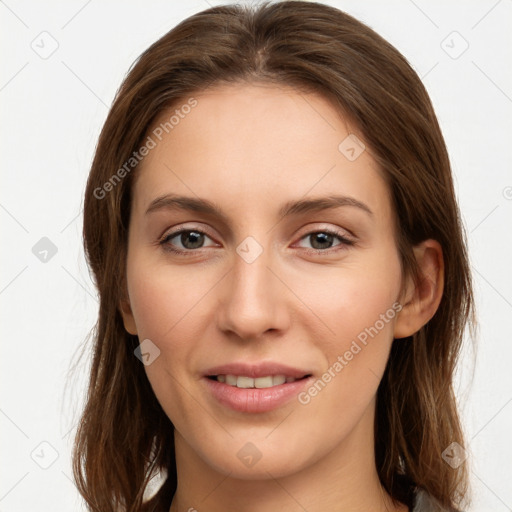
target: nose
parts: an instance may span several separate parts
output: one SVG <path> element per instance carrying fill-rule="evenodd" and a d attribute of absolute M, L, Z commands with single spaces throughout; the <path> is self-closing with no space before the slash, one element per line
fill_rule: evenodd
<path fill-rule="evenodd" d="M 258 339 L 267 332 L 284 332 L 289 326 L 289 314 L 286 304 L 289 293 L 288 289 L 272 268 L 270 258 L 266 250 L 254 261 L 248 262 L 235 253 L 232 271 L 224 282 L 219 301 L 217 316 L 218 327 L 226 334 L 233 333 L 242 340 Z"/>

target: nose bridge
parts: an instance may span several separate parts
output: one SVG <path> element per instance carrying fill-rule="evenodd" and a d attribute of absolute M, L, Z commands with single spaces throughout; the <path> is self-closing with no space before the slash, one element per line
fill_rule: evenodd
<path fill-rule="evenodd" d="M 231 277 L 225 286 L 220 306 L 219 319 L 219 327 L 223 330 L 236 332 L 241 338 L 250 338 L 257 337 L 270 329 L 280 329 L 284 327 L 284 291 L 279 289 L 279 283 L 274 274 L 269 268 L 271 266 L 272 254 L 252 237 L 247 237 L 243 242 L 239 244 L 234 255 Z"/>

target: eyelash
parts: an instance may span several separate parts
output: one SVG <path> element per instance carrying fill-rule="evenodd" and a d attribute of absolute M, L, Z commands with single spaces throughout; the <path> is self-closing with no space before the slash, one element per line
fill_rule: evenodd
<path fill-rule="evenodd" d="M 304 248 L 308 254 L 312 254 L 316 255 L 335 252 L 346 249 L 346 247 L 355 245 L 354 241 L 347 238 L 335 230 L 327 229 L 321 229 L 307 233 L 299 239 L 302 240 L 312 235 L 321 233 L 331 235 L 337 238 L 341 243 L 333 248 L 333 247 L 325 249 L 312 249 Z M 193 232 L 205 235 L 209 237 L 207 233 L 199 229 L 182 229 L 171 233 L 165 234 L 157 243 L 162 246 L 164 250 L 178 255 L 187 256 L 191 256 L 204 248 L 181 250 L 175 248 L 168 243 L 168 241 L 183 233 Z"/>

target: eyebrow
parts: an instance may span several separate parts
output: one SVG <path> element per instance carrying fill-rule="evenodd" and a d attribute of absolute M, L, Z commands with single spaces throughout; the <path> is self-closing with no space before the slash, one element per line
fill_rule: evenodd
<path fill-rule="evenodd" d="M 331 195 L 333 196 L 288 201 L 280 209 L 278 213 L 280 218 L 312 212 L 317 212 L 340 207 L 348 206 L 357 208 L 367 213 L 368 215 L 373 216 L 371 209 L 364 203 L 352 197 L 339 195 Z M 221 208 L 214 203 L 205 199 L 169 194 L 158 197 L 152 201 L 146 211 L 146 215 L 163 209 L 176 210 L 180 209 L 190 211 L 216 216 L 227 224 L 229 224 L 229 220 Z"/>

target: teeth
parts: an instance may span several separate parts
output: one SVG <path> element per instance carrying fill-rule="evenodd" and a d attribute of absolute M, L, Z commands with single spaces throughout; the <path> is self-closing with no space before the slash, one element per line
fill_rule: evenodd
<path fill-rule="evenodd" d="M 232 375 L 226 375 L 225 378 L 225 383 L 232 386 L 237 386 L 237 377 Z"/>
<path fill-rule="evenodd" d="M 241 388 L 267 388 L 287 383 L 295 382 L 296 379 L 292 377 L 287 377 L 283 375 L 268 376 L 256 378 L 253 378 L 245 376 L 223 375 L 217 375 L 217 381 Z"/>
<path fill-rule="evenodd" d="M 272 377 L 272 383 L 274 386 L 284 384 L 286 381 L 287 383 L 287 378 L 283 375 L 277 375 Z M 290 382 L 294 382 L 295 380 L 295 378 L 289 378 L 293 380 L 288 381 Z M 256 387 L 258 387 L 258 385 L 256 381 L 255 382 Z"/>

